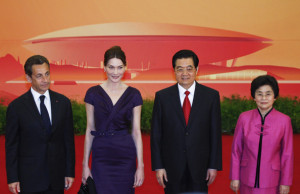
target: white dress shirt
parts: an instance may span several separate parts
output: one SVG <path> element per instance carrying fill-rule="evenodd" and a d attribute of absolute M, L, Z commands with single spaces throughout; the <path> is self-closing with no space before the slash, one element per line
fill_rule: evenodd
<path fill-rule="evenodd" d="M 35 102 L 39 112 L 40 112 L 40 96 L 42 95 L 46 96 L 45 97 L 44 103 L 47 109 L 50 119 L 51 125 L 52 123 L 52 119 L 51 102 L 49 92 L 49 90 L 48 90 L 43 94 L 41 94 L 37 92 L 31 87 L 31 92 L 33 96 Z"/>
<path fill-rule="evenodd" d="M 191 93 L 188 96 L 191 106 L 192 108 L 193 98 L 194 100 L 195 86 L 196 86 L 195 82 L 195 80 L 193 84 L 188 90 Z M 181 106 L 183 106 L 183 102 L 186 95 L 185 96 L 185 91 L 187 91 L 186 89 L 181 86 L 178 83 L 179 94 L 180 96 Z M 216 172 L 216 169 L 212 169 L 210 168 L 207 170 L 215 170 Z"/>
<path fill-rule="evenodd" d="M 187 90 L 180 85 L 178 84 L 179 93 L 181 105 L 182 108 L 185 97 L 186 96 L 185 91 L 189 91 L 191 93 L 188 96 L 191 106 L 192 106 L 193 100 L 194 99 L 195 87 L 196 87 L 195 80 L 191 87 Z"/>

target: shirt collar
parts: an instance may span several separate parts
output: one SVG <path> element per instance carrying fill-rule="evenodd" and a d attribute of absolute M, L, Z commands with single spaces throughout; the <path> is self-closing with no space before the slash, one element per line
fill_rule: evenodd
<path fill-rule="evenodd" d="M 42 95 L 43 95 L 46 97 L 44 98 L 49 100 L 50 99 L 49 90 L 48 90 L 43 94 L 41 94 L 36 91 L 31 87 L 31 92 L 36 103 L 37 102 L 41 99 L 38 98 Z"/>
<path fill-rule="evenodd" d="M 193 97 L 194 94 L 196 85 L 195 81 L 194 81 L 190 88 L 188 90 Z M 178 87 L 180 95 L 183 95 L 181 94 L 186 95 L 184 93 L 186 92 L 184 91 L 188 91 L 184 88 L 179 84 L 178 83 Z"/>

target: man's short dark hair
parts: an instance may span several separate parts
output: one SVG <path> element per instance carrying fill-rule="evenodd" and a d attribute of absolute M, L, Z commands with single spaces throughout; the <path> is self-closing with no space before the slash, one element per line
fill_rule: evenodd
<path fill-rule="evenodd" d="M 192 58 L 194 63 L 194 67 L 197 68 L 199 63 L 199 61 L 198 57 L 193 51 L 189 50 L 181 50 L 176 53 L 175 54 L 172 59 L 173 70 L 174 69 L 175 69 L 176 64 L 176 60 L 179 59 L 188 58 Z"/>
<path fill-rule="evenodd" d="M 32 75 L 32 66 L 35 65 L 41 65 L 45 63 L 47 64 L 50 69 L 50 65 L 48 59 L 43 56 L 39 55 L 35 55 L 30 57 L 26 60 L 24 67 L 25 73 L 29 76 L 31 77 Z"/>
<path fill-rule="evenodd" d="M 277 80 L 272 76 L 268 75 L 261 75 L 263 76 L 259 76 L 254 79 L 251 84 L 251 95 L 254 99 L 255 97 L 255 93 L 258 88 L 265 85 L 269 85 L 272 89 L 274 93 L 274 97 L 277 98 L 279 94 L 279 89 Z"/>

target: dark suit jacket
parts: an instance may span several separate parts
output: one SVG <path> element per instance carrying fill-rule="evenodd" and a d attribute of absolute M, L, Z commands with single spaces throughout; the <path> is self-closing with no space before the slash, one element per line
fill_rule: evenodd
<path fill-rule="evenodd" d="M 222 154 L 221 131 L 220 100 L 219 93 L 211 88 L 201 85 L 196 82 L 194 97 L 188 124 L 186 127 L 183 111 L 181 106 L 178 88 L 177 84 L 157 92 L 155 97 L 152 120 L 151 143 L 152 170 L 165 168 L 166 170 L 169 182 L 175 182 L 179 181 L 183 174 L 186 165 L 188 165 L 192 178 L 198 183 L 205 181 L 207 170 L 208 168 L 222 170 Z"/>
<path fill-rule="evenodd" d="M 39 112 L 33 98 L 31 90 L 11 102 L 7 109 L 6 126 L 6 161 L 7 179 L 8 183 L 16 182 L 20 181 L 21 191 L 26 192 L 35 192 L 47 190 L 50 184 L 53 189 L 64 189 L 64 177 L 74 177 L 75 173 L 75 160 L 74 137 L 72 110 L 69 99 L 62 95 L 49 90 L 51 102 L 52 118 L 52 134 L 47 134 Z"/>

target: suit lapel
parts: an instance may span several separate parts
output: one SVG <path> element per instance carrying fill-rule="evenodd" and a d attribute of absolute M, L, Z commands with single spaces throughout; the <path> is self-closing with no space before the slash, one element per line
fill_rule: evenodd
<path fill-rule="evenodd" d="M 194 94 L 193 103 L 192 105 L 190 114 L 189 119 L 188 126 L 190 125 L 193 119 L 197 117 L 197 114 L 198 116 L 201 109 L 201 101 L 202 103 L 201 94 L 201 85 L 196 82 L 195 92 Z"/>
<path fill-rule="evenodd" d="M 32 94 L 30 90 L 26 93 L 24 100 L 24 105 L 28 111 L 28 112 L 34 116 L 35 120 L 35 121 L 39 122 L 39 124 L 43 127 L 41 128 L 45 128 L 43 126 L 43 122 L 40 114 L 38 110 L 37 106 L 35 102 Z"/>
<path fill-rule="evenodd" d="M 54 93 L 50 90 L 49 90 L 51 105 L 51 109 L 52 125 L 52 133 L 56 130 L 56 126 L 58 119 L 57 120 L 58 116 L 59 102 L 59 101 L 56 96 L 55 93 Z"/>
<path fill-rule="evenodd" d="M 172 100 L 172 104 L 174 107 L 174 111 L 178 116 L 181 123 L 185 126 L 186 126 L 186 124 L 183 112 L 181 105 L 179 93 L 178 86 L 176 83 L 171 89 L 171 95 L 170 99 Z"/>

